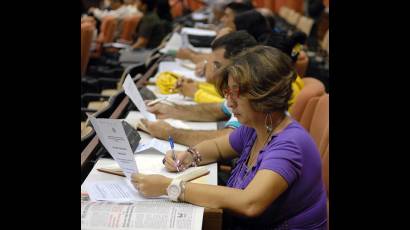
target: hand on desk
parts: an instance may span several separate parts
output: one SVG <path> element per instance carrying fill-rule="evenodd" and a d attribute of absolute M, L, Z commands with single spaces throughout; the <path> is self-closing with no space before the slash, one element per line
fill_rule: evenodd
<path fill-rule="evenodd" d="M 151 136 L 161 139 L 166 140 L 174 128 L 168 123 L 162 120 L 160 120 L 153 122 L 149 121 L 145 119 L 141 119 L 141 123 L 144 125 Z"/>
<path fill-rule="evenodd" d="M 139 189 L 139 193 L 146 197 L 156 197 L 167 194 L 166 190 L 170 183 L 171 183 L 172 179 L 169 178 L 158 174 L 156 174 L 148 175 L 139 173 L 137 174 L 132 174 L 132 179 L 131 181 L 134 186 L 138 191 Z"/>
<path fill-rule="evenodd" d="M 176 57 L 180 59 L 189 60 L 191 59 L 191 55 L 193 55 L 193 53 L 190 49 L 186 48 L 181 48 L 181 50 L 180 48 L 176 54 Z"/>
<path fill-rule="evenodd" d="M 163 103 L 157 103 L 149 107 L 147 104 L 147 111 L 152 113 L 155 114 L 158 119 L 177 118 L 178 116 L 178 109 L 173 106 Z M 149 101 L 145 101 L 148 102 L 145 104 L 149 103 Z"/>

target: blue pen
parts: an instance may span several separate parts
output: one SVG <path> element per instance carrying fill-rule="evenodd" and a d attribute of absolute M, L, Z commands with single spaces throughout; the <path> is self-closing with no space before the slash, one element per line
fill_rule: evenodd
<path fill-rule="evenodd" d="M 176 160 L 176 156 L 174 150 L 174 141 L 172 137 L 170 135 L 168 140 L 169 142 L 171 147 L 172 153 L 173 157 L 172 155 L 174 161 Z M 177 164 L 176 168 L 179 173 L 179 169 L 178 164 L 180 162 L 176 162 Z"/>

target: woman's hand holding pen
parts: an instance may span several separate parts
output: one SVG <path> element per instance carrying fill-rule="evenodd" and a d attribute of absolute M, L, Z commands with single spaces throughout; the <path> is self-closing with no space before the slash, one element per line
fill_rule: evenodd
<path fill-rule="evenodd" d="M 168 171 L 173 172 L 179 171 L 183 171 L 188 168 L 189 168 L 193 160 L 192 155 L 186 151 L 176 151 L 175 150 L 176 160 L 173 159 L 173 154 L 171 150 L 167 151 L 165 156 L 163 160 L 163 163 Z M 175 163 L 179 161 L 179 164 Z"/>

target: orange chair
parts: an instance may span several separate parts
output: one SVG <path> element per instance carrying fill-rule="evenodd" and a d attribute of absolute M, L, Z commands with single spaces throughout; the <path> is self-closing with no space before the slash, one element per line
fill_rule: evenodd
<path fill-rule="evenodd" d="M 325 7 L 329 8 L 329 7 L 330 3 L 329 5 L 329 0 L 323 0 L 323 3 Z"/>
<path fill-rule="evenodd" d="M 132 42 L 133 40 L 132 36 L 135 31 L 137 26 L 141 19 L 142 18 L 141 15 L 131 15 L 133 16 L 128 16 L 124 17 L 123 22 L 123 28 L 121 33 L 120 38 L 122 41 Z"/>
<path fill-rule="evenodd" d="M 183 6 L 181 1 L 179 0 L 169 0 L 169 4 L 171 8 L 171 14 L 174 19 L 183 15 Z"/>
<path fill-rule="evenodd" d="M 202 2 L 194 0 L 187 0 L 188 6 L 191 11 L 195 11 L 199 9 L 205 5 Z"/>
<path fill-rule="evenodd" d="M 90 52 L 92 41 L 93 35 L 95 28 L 92 23 L 85 22 L 81 24 L 81 76 L 85 76 L 84 75 L 86 71 L 90 56 Z"/>
<path fill-rule="evenodd" d="M 318 100 L 314 109 L 313 116 L 310 115 L 312 109 L 314 105 L 316 98 L 309 99 L 314 103 L 308 103 L 308 105 L 303 113 L 302 118 L 304 123 L 310 116 L 312 117 L 309 127 L 306 123 L 303 126 L 307 129 L 310 134 L 315 142 L 319 150 L 321 156 L 323 156 L 326 150 L 327 146 L 329 142 L 329 94 L 323 94 Z"/>
<path fill-rule="evenodd" d="M 300 119 L 299 123 L 309 132 L 311 123 L 312 121 L 315 110 L 320 97 L 321 96 L 316 96 L 309 99 Z"/>
<path fill-rule="evenodd" d="M 314 140 L 318 148 L 321 155 L 322 156 L 323 156 L 327 147 L 329 140 L 329 94 L 324 94 L 324 95 L 320 97 L 314 112 L 309 130 L 309 132 Z"/>
<path fill-rule="evenodd" d="M 321 48 L 327 52 L 328 55 L 329 53 L 329 31 L 328 29 L 321 43 Z"/>
<path fill-rule="evenodd" d="M 252 0 L 252 3 L 255 8 L 263 8 L 265 7 L 265 3 L 264 0 Z"/>
<path fill-rule="evenodd" d="M 304 86 L 300 92 L 296 97 L 295 99 L 295 103 L 291 106 L 289 111 L 291 115 L 295 120 L 300 121 L 301 118 L 307 104 L 310 98 L 323 95 L 325 92 L 325 88 L 322 82 L 314 78 L 308 77 L 302 78 L 302 79 L 304 83 Z"/>
<path fill-rule="evenodd" d="M 322 173 L 323 181 L 325 188 L 327 196 L 327 213 L 329 213 L 329 95 L 325 94 L 319 97 L 314 97 L 310 99 L 302 116 L 301 124 L 306 128 L 314 140 L 319 150 L 322 162 Z M 328 227 L 329 225 L 329 219 L 328 221 Z"/>
<path fill-rule="evenodd" d="M 113 16 L 107 16 L 102 19 L 102 20 L 100 28 L 100 32 L 97 38 L 96 45 L 96 50 L 90 55 L 94 58 L 99 58 L 101 55 L 103 47 L 104 44 L 113 42 L 116 28 L 117 26 L 117 19 Z"/>

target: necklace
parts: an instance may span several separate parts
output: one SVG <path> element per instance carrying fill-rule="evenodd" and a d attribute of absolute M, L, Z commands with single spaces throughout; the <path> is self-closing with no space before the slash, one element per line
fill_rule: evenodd
<path fill-rule="evenodd" d="M 257 139 L 255 139 L 255 142 L 251 149 L 250 153 L 244 163 L 240 164 L 242 169 L 239 171 L 243 171 L 243 167 L 245 168 L 245 173 L 242 177 L 238 178 L 241 181 L 243 181 L 248 175 L 252 170 L 253 166 L 255 160 L 259 154 L 254 154 L 255 152 L 257 153 L 260 151 L 257 151 L 256 147 Z M 270 130 L 269 134 L 265 140 L 264 143 L 261 148 L 264 148 L 269 141 L 270 138 L 275 131 L 285 119 L 286 119 L 287 115 L 284 115 L 283 117 L 276 122 L 275 127 Z M 248 166 L 249 164 L 249 168 Z"/>

